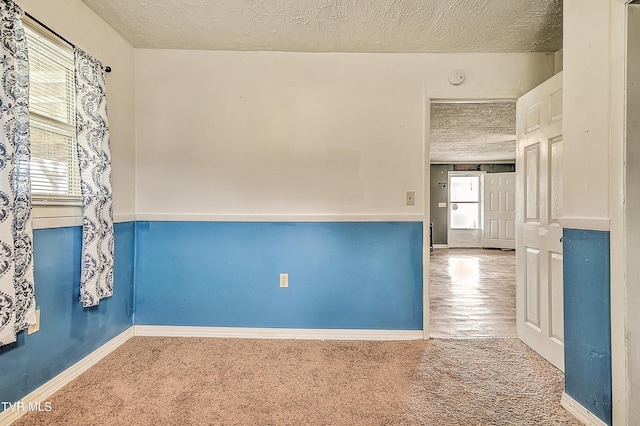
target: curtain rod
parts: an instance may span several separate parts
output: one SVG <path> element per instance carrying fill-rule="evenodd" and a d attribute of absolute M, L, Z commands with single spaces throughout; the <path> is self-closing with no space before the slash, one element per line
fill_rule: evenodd
<path fill-rule="evenodd" d="M 69 45 L 75 48 L 76 46 L 64 37 L 36 18 L 30 14 L 28 12 L 24 11 L 25 15 L 38 24 L 62 40 Z M 105 70 L 106 74 L 111 72 L 111 67 L 109 66 L 105 66 Z"/>

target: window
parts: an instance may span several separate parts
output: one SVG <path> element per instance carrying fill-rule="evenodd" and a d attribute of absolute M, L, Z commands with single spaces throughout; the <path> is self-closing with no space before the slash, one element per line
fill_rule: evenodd
<path fill-rule="evenodd" d="M 80 205 L 81 201 L 80 183 L 75 126 L 75 95 L 74 54 L 71 47 L 46 30 L 34 23 L 25 19 L 24 25 L 26 34 L 29 57 L 30 89 L 29 97 L 30 107 L 30 116 L 31 156 L 30 169 L 32 200 L 34 205 Z"/>
<path fill-rule="evenodd" d="M 450 217 L 450 229 L 480 229 L 480 176 L 450 176 L 450 200 L 451 204 Z"/>

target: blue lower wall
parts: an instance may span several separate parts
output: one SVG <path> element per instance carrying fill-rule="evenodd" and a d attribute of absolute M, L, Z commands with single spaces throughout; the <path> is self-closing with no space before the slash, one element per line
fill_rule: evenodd
<path fill-rule="evenodd" d="M 564 302 L 565 324 L 565 392 L 602 420 L 611 426 L 612 419 L 611 332 L 610 309 L 610 237 L 608 232 L 565 229 L 563 238 L 564 244 Z"/>
<path fill-rule="evenodd" d="M 97 308 L 84 309 L 78 304 L 81 237 L 81 227 L 36 230 L 33 235 L 37 305 L 41 310 L 41 331 L 30 336 L 21 332 L 16 343 L 0 348 L 0 401 L 17 401 L 134 324 L 351 329 L 422 329 L 422 224 L 414 222 L 352 223 L 255 223 L 140 222 L 115 224 L 116 271 L 114 296 L 103 300 Z M 566 393 L 607 423 L 611 425 L 611 365 L 609 271 L 609 234 L 605 232 L 564 229 L 565 368 Z M 279 288 L 278 277 L 283 272 L 289 273 L 289 289 Z"/>
<path fill-rule="evenodd" d="M 133 271 L 135 223 L 115 224 L 115 272 L 114 295 L 101 301 L 98 307 L 83 309 L 78 301 L 79 291 L 81 240 L 81 227 L 75 227 L 34 230 L 34 254 L 36 297 L 37 306 L 41 311 L 40 331 L 27 337 L 26 330 L 19 334 L 17 342 L 0 348 L 0 401 L 15 402 L 77 362 L 132 325 L 133 305 Z"/>
<path fill-rule="evenodd" d="M 395 329 L 422 330 L 422 222 L 332 223 L 231 223 L 209 222 L 136 222 L 136 277 L 135 324 L 148 325 L 358 329 Z M 289 273 L 289 288 L 279 288 L 279 273 Z"/>
<path fill-rule="evenodd" d="M 225 223 L 140 222 L 115 224 L 115 294 L 93 308 L 83 309 L 78 301 L 80 269 L 81 227 L 35 230 L 34 235 L 34 257 L 37 307 L 41 310 L 41 331 L 30 336 L 21 331 L 16 343 L 0 348 L 0 401 L 16 402 L 131 326 L 134 321 L 139 324 L 309 328 L 422 329 L 422 223 Z M 290 288 L 280 289 L 278 280 L 281 272 L 289 273 Z"/>

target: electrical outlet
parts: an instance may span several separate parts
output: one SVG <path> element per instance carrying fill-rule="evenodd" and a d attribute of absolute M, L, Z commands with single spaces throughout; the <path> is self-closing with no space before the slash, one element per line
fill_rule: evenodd
<path fill-rule="evenodd" d="M 36 310 L 36 323 L 28 327 L 28 335 L 30 335 L 34 333 L 39 331 L 40 325 L 40 309 Z"/>
<path fill-rule="evenodd" d="M 281 273 L 280 276 L 280 287 L 283 288 L 288 288 L 288 273 Z"/>
<path fill-rule="evenodd" d="M 406 205 L 415 205 L 415 191 L 406 191 L 405 196 L 405 201 Z"/>

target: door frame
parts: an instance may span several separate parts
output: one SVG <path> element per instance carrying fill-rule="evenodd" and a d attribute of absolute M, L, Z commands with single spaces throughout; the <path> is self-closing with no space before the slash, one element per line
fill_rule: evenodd
<path fill-rule="evenodd" d="M 637 254 L 628 251 L 630 245 L 639 246 L 638 237 L 627 233 L 625 204 L 626 192 L 631 189 L 638 191 L 640 186 L 637 182 L 626 181 L 626 116 L 627 38 L 628 6 L 633 0 L 612 0 L 611 5 L 610 28 L 610 68 L 611 72 L 609 114 L 610 122 L 610 261 L 611 342 L 612 386 L 612 400 L 613 424 L 627 425 L 630 419 L 629 411 L 630 405 L 628 398 L 629 373 L 627 369 L 628 360 L 638 355 L 631 352 L 627 346 L 628 309 L 627 292 L 628 288 L 627 259 Z"/>

